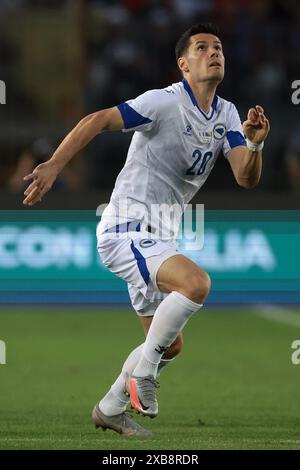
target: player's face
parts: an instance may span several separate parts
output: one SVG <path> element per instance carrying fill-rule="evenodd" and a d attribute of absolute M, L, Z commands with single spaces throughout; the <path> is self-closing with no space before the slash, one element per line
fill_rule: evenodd
<path fill-rule="evenodd" d="M 211 34 L 201 33 L 192 36 L 190 39 L 190 43 L 188 51 L 185 58 L 187 70 L 196 81 L 212 81 L 217 83 L 221 82 L 224 76 L 224 65 L 225 61 L 221 42 L 218 37 Z"/>

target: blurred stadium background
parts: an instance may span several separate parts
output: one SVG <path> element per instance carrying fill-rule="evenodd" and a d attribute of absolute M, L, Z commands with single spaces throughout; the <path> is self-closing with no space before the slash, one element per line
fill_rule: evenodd
<path fill-rule="evenodd" d="M 213 354 L 203 347 L 199 370 L 199 388 L 203 381 L 219 393 L 211 394 L 211 403 L 201 389 L 202 413 L 212 427 L 203 439 L 203 427 L 186 428 L 186 441 L 168 442 L 165 433 L 160 434 L 160 443 L 148 444 L 148 448 L 217 448 L 300 448 L 295 390 L 299 387 L 299 372 L 290 360 L 292 341 L 299 337 L 300 265 L 299 239 L 300 227 L 300 137 L 299 108 L 292 103 L 292 82 L 300 79 L 300 5 L 296 0 L 0 0 L 0 78 L 6 85 L 6 105 L 0 105 L 0 339 L 6 340 L 8 351 L 7 367 L 0 367 L 4 394 L 0 435 L 0 448 L 60 448 L 54 423 L 49 439 L 39 416 L 48 401 L 47 416 L 55 409 L 62 409 L 56 423 L 62 435 L 71 430 L 61 424 L 72 417 L 70 401 L 80 408 L 104 392 L 117 372 L 125 355 L 139 340 L 134 317 L 129 308 L 126 285 L 111 275 L 98 260 L 95 235 L 97 205 L 108 202 L 116 176 L 124 163 L 131 134 L 107 133 L 95 139 L 64 171 L 52 190 L 40 205 L 30 210 L 22 206 L 24 186 L 22 177 L 38 163 L 47 159 L 66 133 L 86 114 L 118 104 L 151 88 L 159 88 L 181 79 L 175 62 L 174 47 L 178 36 L 194 22 L 215 21 L 221 28 L 226 60 L 225 80 L 218 89 L 219 95 L 235 103 L 243 121 L 249 107 L 259 103 L 263 106 L 272 126 L 264 152 L 263 176 L 258 187 L 251 191 L 237 187 L 225 158 L 220 157 L 212 174 L 193 202 L 205 204 L 205 247 L 201 253 L 189 254 L 183 240 L 180 248 L 207 269 L 213 280 L 213 289 L 204 312 L 204 331 L 199 320 L 200 338 L 190 328 L 186 331 L 192 342 L 176 373 L 186 375 L 186 367 L 198 353 L 198 344 L 221 345 Z M 77 438 L 86 414 L 77 412 L 73 442 L 61 437 L 61 447 L 117 448 L 124 445 L 118 440 L 99 441 L 86 430 L 85 438 Z M 66 375 L 80 394 L 65 385 L 59 393 L 53 376 L 40 369 L 38 363 L 40 354 L 50 368 Z M 126 333 L 126 340 L 120 335 L 109 365 L 101 355 L 113 343 L 116 317 Z M 96 380 L 83 371 L 90 359 L 89 371 L 99 369 L 101 377 Z M 87 352 L 83 357 L 76 355 L 81 330 L 85 334 L 81 347 Z M 223 427 L 227 425 L 233 415 L 229 436 L 223 437 Z M 16 439 L 19 415 L 24 418 L 24 426 Z M 239 355 L 237 368 L 230 369 L 230 359 Z M 164 405 L 172 417 L 170 399 L 166 394 Z M 64 367 L 58 365 L 65 354 L 65 343 L 69 349 Z M 165 382 L 171 388 L 176 385 L 171 373 Z M 22 355 L 29 360 L 24 370 L 19 366 Z M 237 423 L 252 421 L 251 430 Z M 112 306 L 118 312 L 109 316 L 107 308 Z M 281 396 L 280 377 L 286 382 Z M 229 399 L 233 396 L 238 399 L 236 408 Z M 248 372 L 252 387 L 243 380 Z M 184 391 L 179 391 L 178 401 L 185 398 Z M 57 337 L 53 326 L 55 322 L 60 332 Z M 50 313 L 60 313 L 61 322 Z M 86 381 L 86 390 L 80 379 L 82 375 Z M 166 427 L 167 413 L 161 420 Z M 104 313 L 95 320 L 95 312 Z M 224 325 L 224 335 L 217 325 Z M 98 326 L 99 336 L 92 334 Z"/>

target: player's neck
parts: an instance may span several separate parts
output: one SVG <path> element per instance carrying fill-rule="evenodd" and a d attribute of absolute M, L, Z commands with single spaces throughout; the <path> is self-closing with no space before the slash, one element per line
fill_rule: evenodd
<path fill-rule="evenodd" d="M 191 88 L 198 105 L 201 110 L 206 113 L 209 113 L 215 96 L 217 86 L 215 83 L 207 82 L 193 82 L 190 78 L 186 78 Z"/>

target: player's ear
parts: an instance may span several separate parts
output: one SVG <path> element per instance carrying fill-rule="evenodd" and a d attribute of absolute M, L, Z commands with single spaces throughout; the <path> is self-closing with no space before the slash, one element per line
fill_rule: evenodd
<path fill-rule="evenodd" d="M 187 61 L 185 57 L 180 57 L 177 62 L 179 69 L 180 67 L 181 72 L 189 72 L 189 67 Z"/>

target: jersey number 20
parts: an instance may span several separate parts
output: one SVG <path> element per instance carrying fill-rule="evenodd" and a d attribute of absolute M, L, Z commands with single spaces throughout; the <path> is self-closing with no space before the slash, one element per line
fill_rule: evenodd
<path fill-rule="evenodd" d="M 212 152 L 206 152 L 206 153 L 202 155 L 201 150 L 197 149 L 193 152 L 192 157 L 196 159 L 195 160 L 192 166 L 186 171 L 186 175 L 202 175 L 205 171 L 208 161 L 212 158 L 213 154 Z"/>

